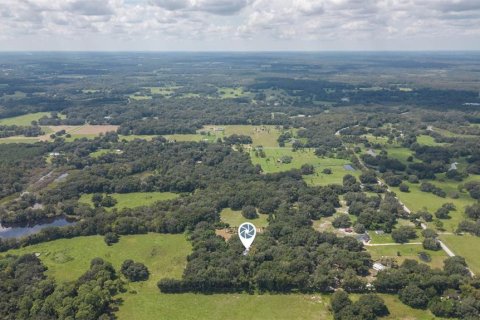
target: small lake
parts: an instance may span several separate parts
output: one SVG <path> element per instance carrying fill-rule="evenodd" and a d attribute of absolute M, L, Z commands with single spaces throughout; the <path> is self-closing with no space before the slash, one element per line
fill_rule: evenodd
<path fill-rule="evenodd" d="M 47 227 L 60 227 L 70 225 L 76 222 L 69 221 L 65 218 L 60 218 L 53 220 L 48 221 L 32 226 L 19 226 L 5 227 L 0 224 L 0 238 L 19 238 L 23 237 L 40 232 L 43 229 Z"/>
<path fill-rule="evenodd" d="M 348 171 L 355 171 L 355 169 L 349 164 L 345 165 L 344 164 L 344 169 Z"/>

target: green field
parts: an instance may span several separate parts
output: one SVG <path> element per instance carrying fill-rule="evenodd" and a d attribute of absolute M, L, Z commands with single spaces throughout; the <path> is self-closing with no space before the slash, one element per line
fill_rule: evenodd
<path fill-rule="evenodd" d="M 300 169 L 303 164 L 309 164 L 313 165 L 315 169 L 315 173 L 311 175 L 306 175 L 304 178 L 307 183 L 311 185 L 324 185 L 336 183 L 341 184 L 344 176 L 347 174 L 351 174 L 357 176 L 361 173 L 357 170 L 353 171 L 345 169 L 344 166 L 350 164 L 350 160 L 330 158 L 322 158 L 315 155 L 313 149 L 306 149 L 294 151 L 290 148 L 282 148 L 265 148 L 264 151 L 267 157 L 263 158 L 255 156 L 255 151 L 251 151 L 250 154 L 253 164 L 259 164 L 264 172 L 271 173 L 286 171 L 293 169 Z M 291 163 L 283 163 L 279 160 L 284 156 L 291 156 L 292 160 Z M 332 174 L 323 174 L 322 170 L 328 168 L 332 170 Z"/>
<path fill-rule="evenodd" d="M 434 138 L 428 135 L 421 135 L 417 136 L 417 142 L 422 145 L 433 146 L 439 146 L 446 145 L 446 143 L 439 143 L 435 142 Z"/>
<path fill-rule="evenodd" d="M 89 156 L 93 158 L 97 158 L 106 154 L 113 153 L 111 154 L 115 154 L 117 153 L 113 150 L 109 149 L 100 149 L 96 151 L 89 154 Z"/>
<path fill-rule="evenodd" d="M 164 87 L 145 87 L 145 89 L 148 89 L 152 95 L 157 95 L 170 96 L 176 92 L 174 91 L 182 87 L 180 86 L 166 86 Z"/>
<path fill-rule="evenodd" d="M 457 255 L 464 257 L 472 271 L 478 276 L 480 273 L 480 237 L 469 235 L 450 235 L 444 234 L 440 236 L 441 240 Z"/>
<path fill-rule="evenodd" d="M 237 227 L 242 223 L 246 222 L 250 222 L 252 223 L 257 227 L 267 227 L 268 225 L 268 220 L 267 222 L 268 215 L 264 214 L 259 214 L 259 217 L 255 219 L 247 219 L 242 216 L 241 211 L 235 211 L 229 208 L 225 208 L 227 209 L 223 209 L 220 215 L 222 221 L 229 224 L 232 227 Z"/>
<path fill-rule="evenodd" d="M 283 130 L 271 125 L 260 126 L 242 125 L 227 125 L 223 126 L 211 125 L 206 125 L 201 129 L 197 130 L 197 134 L 184 134 L 166 135 L 165 138 L 180 141 L 201 141 L 206 140 L 213 142 L 219 138 L 223 138 L 234 134 L 241 135 L 246 135 L 251 137 L 253 142 L 253 146 L 274 147 L 278 147 L 278 142 L 277 140 Z M 202 132 L 205 134 L 200 134 Z"/>
<path fill-rule="evenodd" d="M 0 119 L 0 125 L 10 125 L 27 126 L 31 125 L 32 120 L 33 121 L 37 121 L 41 118 L 45 116 L 50 116 L 50 112 L 39 112 L 35 113 L 32 113 L 20 116 L 13 117 L 9 118 Z"/>
<path fill-rule="evenodd" d="M 182 142 L 191 141 L 198 142 L 202 141 L 211 142 L 215 142 L 217 138 L 215 135 L 211 135 L 193 134 L 176 134 L 172 135 L 167 135 L 163 136 L 168 140 L 171 140 L 177 142 Z"/>
<path fill-rule="evenodd" d="M 152 96 L 143 95 L 139 94 L 131 94 L 133 95 L 129 95 L 129 97 L 130 99 L 139 101 L 144 100 L 151 100 L 152 98 Z"/>
<path fill-rule="evenodd" d="M 219 87 L 217 91 L 220 97 L 223 99 L 235 98 L 248 96 L 248 93 L 244 91 L 245 90 L 241 87 L 235 87 L 237 88 L 229 87 Z"/>
<path fill-rule="evenodd" d="M 15 136 L 16 137 L 0 138 L 0 144 L 17 143 L 34 143 L 39 142 L 39 140 L 35 138 L 31 138 Z"/>
<path fill-rule="evenodd" d="M 114 208 L 120 209 L 127 208 L 131 208 L 150 205 L 158 201 L 162 201 L 174 199 L 180 195 L 174 193 L 166 192 L 136 192 L 134 193 L 130 193 L 122 194 L 116 193 L 110 194 L 113 198 L 117 200 L 117 204 L 111 208 L 107 208 L 108 211 Z M 88 204 L 92 206 L 92 194 L 84 194 L 80 197 L 79 202 Z"/>
<path fill-rule="evenodd" d="M 398 187 L 393 187 L 391 188 L 397 195 L 402 202 L 412 211 L 428 210 L 432 214 L 445 203 L 452 202 L 458 210 L 450 212 L 451 219 L 442 220 L 447 231 L 454 232 L 459 222 L 465 218 L 464 211 L 465 207 L 476 202 L 471 198 L 467 192 L 458 192 L 458 184 L 458 182 L 449 180 L 443 181 L 434 180 L 430 182 L 444 190 L 447 194 L 448 197 L 442 198 L 430 193 L 420 191 L 420 184 L 413 184 L 405 182 L 411 190 L 407 193 L 399 191 Z M 479 176 L 469 176 L 463 183 L 468 181 L 479 180 Z M 455 199 L 448 196 L 450 192 L 457 192 L 460 198 Z"/>
<path fill-rule="evenodd" d="M 383 298 L 390 312 L 390 315 L 378 319 L 385 320 L 430 320 L 435 319 L 439 320 L 444 318 L 435 317 L 429 310 L 414 309 L 404 304 L 399 300 L 398 296 L 385 294 L 379 294 L 380 297 Z M 361 295 L 351 295 L 352 300 L 357 300 Z"/>
<path fill-rule="evenodd" d="M 395 258 L 400 265 L 405 259 L 412 259 L 429 265 L 434 268 L 442 268 L 444 259 L 448 257 L 443 250 L 435 251 L 425 250 L 421 244 L 398 244 L 396 245 L 374 246 L 366 246 L 367 251 L 371 254 L 373 261 L 377 260 L 383 257 Z M 419 260 L 418 253 L 422 251 L 426 252 L 431 255 L 432 261 L 428 263 Z M 400 256 L 397 254 L 400 253 Z"/>

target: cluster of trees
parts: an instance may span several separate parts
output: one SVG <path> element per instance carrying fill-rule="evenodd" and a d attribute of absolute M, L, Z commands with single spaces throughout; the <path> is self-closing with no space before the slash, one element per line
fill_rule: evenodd
<path fill-rule="evenodd" d="M 30 178 L 33 174 L 33 169 L 37 169 L 44 167 L 45 163 L 43 157 L 47 152 L 54 147 L 47 144 L 37 144 L 33 145 L 19 144 L 0 144 L 0 198 L 4 197 L 22 190 Z"/>
<path fill-rule="evenodd" d="M 397 222 L 397 218 L 401 217 L 405 218 L 407 214 L 402 206 L 393 194 L 389 193 L 385 193 L 384 197 L 374 196 L 368 197 L 364 192 L 347 192 L 344 196 L 346 203 L 349 207 L 349 213 L 358 216 L 357 223 L 370 230 L 383 230 L 386 232 L 391 232 Z"/>
<path fill-rule="evenodd" d="M 112 265 L 98 258 L 92 260 L 88 271 L 75 281 L 57 285 L 51 278 L 47 278 L 45 274 L 46 268 L 33 253 L 21 256 L 9 256 L 0 258 L 0 312 L 4 320 L 41 319 L 63 319 L 106 320 L 112 318 L 112 310 L 115 303 L 115 296 L 118 292 L 123 291 L 123 283 L 118 277 Z"/>
<path fill-rule="evenodd" d="M 147 267 L 143 264 L 139 262 L 133 262 L 135 261 L 129 259 L 123 262 L 120 270 L 123 275 L 132 282 L 143 281 L 147 280 L 149 276 L 149 272 Z"/>
<path fill-rule="evenodd" d="M 426 265 L 413 260 L 405 260 L 403 264 L 398 268 L 394 268 L 379 272 L 376 279 L 373 283 L 375 290 L 382 293 L 398 294 L 401 301 L 406 304 L 414 308 L 424 309 L 428 308 L 437 317 L 468 319 L 478 319 L 480 316 L 480 286 L 477 278 L 471 278 L 470 273 L 463 258 L 457 256 L 445 259 L 443 270 L 433 269 Z"/>
<path fill-rule="evenodd" d="M 352 302 L 347 292 L 340 290 L 331 295 L 331 307 L 334 314 L 334 320 L 348 320 L 352 319 L 365 320 L 372 320 L 389 315 L 390 313 L 382 298 L 374 294 L 367 294 L 360 296 L 357 302 Z"/>
<path fill-rule="evenodd" d="M 8 126 L 4 125 L 0 125 L 0 138 L 2 138 L 14 136 L 23 135 L 27 137 L 36 137 L 40 135 L 44 134 L 40 126 L 20 126 L 14 125 Z"/>

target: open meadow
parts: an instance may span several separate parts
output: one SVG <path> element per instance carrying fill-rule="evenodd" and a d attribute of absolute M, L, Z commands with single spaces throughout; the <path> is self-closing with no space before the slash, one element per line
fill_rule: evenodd
<path fill-rule="evenodd" d="M 179 194 L 168 192 L 135 192 L 133 193 L 123 193 L 125 194 L 115 193 L 109 195 L 117 201 L 114 207 L 108 208 L 105 209 L 109 210 L 115 209 L 132 208 L 142 206 L 147 206 L 152 204 L 158 201 L 162 201 L 169 200 L 177 198 Z M 93 206 L 92 199 L 92 194 L 84 194 L 80 197 L 79 202 L 88 204 Z"/>

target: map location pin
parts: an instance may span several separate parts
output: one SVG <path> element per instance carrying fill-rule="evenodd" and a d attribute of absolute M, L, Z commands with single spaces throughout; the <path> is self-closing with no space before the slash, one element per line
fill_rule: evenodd
<path fill-rule="evenodd" d="M 247 222 L 242 224 L 241 224 L 238 229 L 239 238 L 246 249 L 245 254 L 247 253 L 256 236 L 256 229 L 254 225 L 251 223 Z"/>

